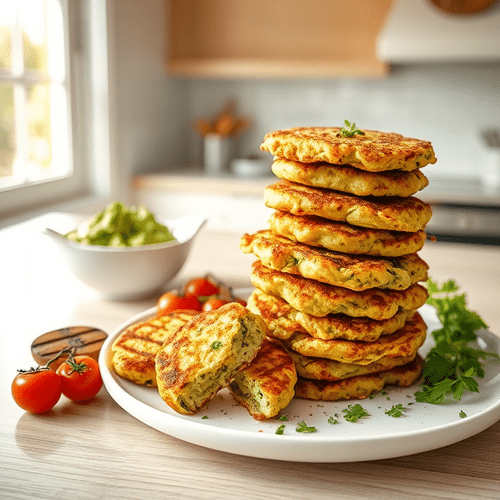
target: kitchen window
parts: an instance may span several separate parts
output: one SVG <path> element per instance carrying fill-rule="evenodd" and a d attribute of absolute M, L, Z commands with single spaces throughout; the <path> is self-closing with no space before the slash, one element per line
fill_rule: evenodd
<path fill-rule="evenodd" d="M 76 2 L 65 0 L 0 0 L 0 218 L 18 214 L 91 194 L 92 159 L 88 153 L 93 133 L 91 127 L 93 113 L 92 92 L 92 65 L 91 50 L 100 54 L 95 48 L 106 50 L 106 29 L 94 30 L 103 44 L 97 46 L 89 34 L 93 23 L 100 27 L 101 23 L 96 23 L 95 12 L 101 16 L 97 21 L 105 21 L 106 2 L 91 0 Z"/>

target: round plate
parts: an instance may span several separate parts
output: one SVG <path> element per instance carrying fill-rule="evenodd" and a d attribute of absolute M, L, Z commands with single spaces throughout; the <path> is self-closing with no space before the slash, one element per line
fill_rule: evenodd
<path fill-rule="evenodd" d="M 300 462 L 348 462 L 392 458 L 427 451 L 449 445 L 474 435 L 487 428 L 500 419 L 500 363 L 494 360 L 485 362 L 485 377 L 479 381 L 480 393 L 466 393 L 460 402 L 437 405 L 414 402 L 414 394 L 418 387 L 400 388 L 390 386 L 370 399 L 335 402 L 317 402 L 295 398 L 281 414 L 287 417 L 286 421 L 274 420 L 257 422 L 232 397 L 226 388 L 221 391 L 194 416 L 179 415 L 164 403 L 156 389 L 137 385 L 118 376 L 113 372 L 110 362 L 112 343 L 119 334 L 130 325 L 156 315 L 154 307 L 127 321 L 110 335 L 103 346 L 99 360 L 105 386 L 111 396 L 123 409 L 143 423 L 164 433 L 194 444 L 217 450 L 240 455 L 270 459 Z M 430 331 L 439 327 L 434 309 L 427 305 L 418 310 L 429 327 L 429 336 L 419 352 L 425 357 L 433 342 Z M 500 339 L 486 330 L 478 333 L 478 345 L 487 351 L 500 353 Z M 344 419 L 344 409 L 359 402 L 370 415 L 353 423 Z M 399 404 L 407 409 L 399 419 L 389 416 L 384 412 Z M 303 421 L 308 426 L 317 428 L 315 432 L 300 433 L 295 430 L 298 423 Z M 279 425 L 284 425 L 284 434 L 276 434 Z M 329 423 L 330 416 L 337 420 L 336 424 Z M 460 417 L 461 412 L 467 414 L 465 418 Z"/>

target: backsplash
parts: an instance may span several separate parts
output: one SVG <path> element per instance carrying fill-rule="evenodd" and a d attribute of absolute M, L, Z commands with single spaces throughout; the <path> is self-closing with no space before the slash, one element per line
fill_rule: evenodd
<path fill-rule="evenodd" d="M 239 114 L 253 117 L 253 127 L 241 137 L 238 146 L 240 157 L 261 153 L 258 148 L 267 132 L 281 128 L 313 125 L 317 126 L 342 125 L 345 118 L 355 122 L 361 128 L 396 132 L 432 142 L 439 162 L 425 170 L 428 178 L 451 178 L 470 179 L 479 177 L 487 152 L 479 132 L 484 128 L 493 126 L 500 127 L 500 63 L 440 64 L 395 66 L 388 78 L 378 79 L 246 80 L 185 80 L 186 103 L 189 122 L 203 116 L 212 117 L 228 99 L 236 100 Z M 188 163 L 200 161 L 200 141 L 194 132 L 191 132 Z"/>

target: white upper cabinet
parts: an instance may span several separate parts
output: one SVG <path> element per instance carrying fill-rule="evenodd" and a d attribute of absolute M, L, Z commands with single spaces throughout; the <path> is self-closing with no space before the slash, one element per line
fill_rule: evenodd
<path fill-rule="evenodd" d="M 449 14 L 439 9 L 429 0 L 395 0 L 391 11 L 377 39 L 376 49 L 378 58 L 388 63 L 462 62 L 500 61 L 500 2 L 487 10 L 475 14 L 465 15 Z"/>

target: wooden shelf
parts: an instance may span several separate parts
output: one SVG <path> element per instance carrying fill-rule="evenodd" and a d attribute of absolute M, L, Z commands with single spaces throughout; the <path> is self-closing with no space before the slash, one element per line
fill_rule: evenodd
<path fill-rule="evenodd" d="M 355 77 L 383 77 L 389 73 L 389 65 L 376 57 L 376 39 L 392 6 L 392 0 L 359 0 L 353 3 L 342 0 L 289 0 L 285 2 L 274 0 L 188 0 L 181 1 L 168 0 L 167 32 L 168 36 L 167 69 L 170 74 L 177 76 L 205 78 L 266 78 Z"/>
<path fill-rule="evenodd" d="M 350 60 L 342 61 L 324 60 L 308 61 L 286 60 L 256 59 L 195 58 L 170 61 L 168 65 L 168 71 L 173 75 L 189 77 L 208 78 L 313 78 L 333 76 L 374 77 L 381 77 L 389 74 L 389 65 L 375 60 Z"/>

